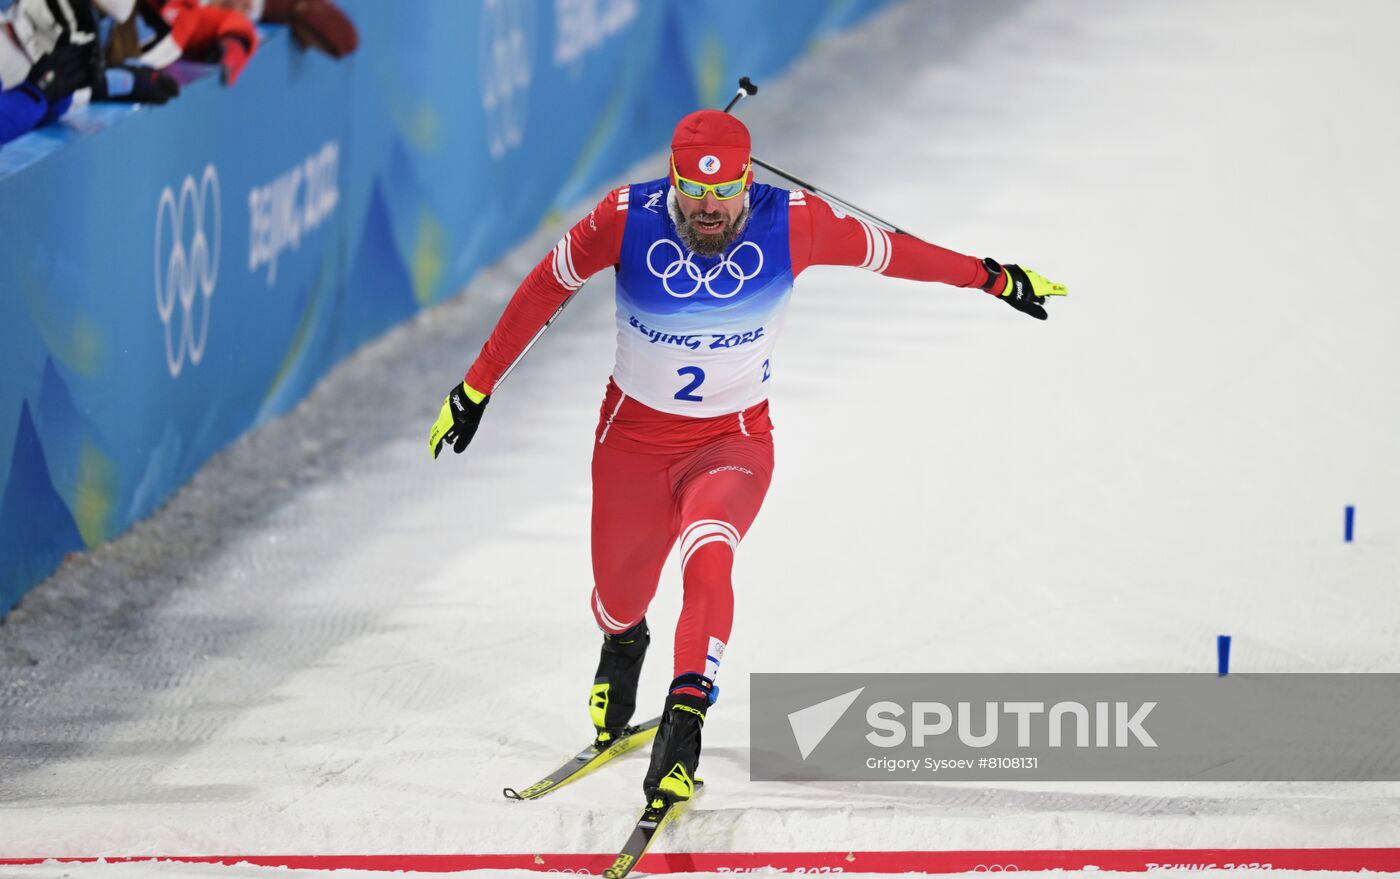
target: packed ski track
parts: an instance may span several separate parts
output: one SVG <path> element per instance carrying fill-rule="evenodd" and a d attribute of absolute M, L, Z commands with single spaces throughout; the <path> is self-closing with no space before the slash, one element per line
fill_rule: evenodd
<path fill-rule="evenodd" d="M 1028 1 L 901 4 L 815 50 L 741 107 L 759 155 L 949 248 L 1031 266 L 1071 289 L 1042 325 L 979 293 L 818 267 L 800 278 L 774 366 L 775 482 L 736 563 L 736 620 L 700 762 L 706 792 L 656 847 L 680 852 L 1400 846 L 1400 785 L 1376 783 L 753 783 L 748 780 L 748 674 L 785 671 L 1214 671 L 1216 634 L 1232 634 L 1237 671 L 1400 671 L 1400 461 L 1394 453 L 1400 321 L 1380 258 L 1393 250 L 1400 179 L 1395 4 Z M 70 560 L 0 625 L 0 857 L 291 853 L 609 852 L 623 843 L 640 809 L 645 748 L 533 803 L 502 798 L 554 769 L 592 735 L 585 704 L 600 639 L 589 612 L 589 453 L 615 338 L 609 275 L 594 278 L 495 397 L 467 454 L 430 461 L 425 437 L 447 387 L 466 369 L 511 290 L 574 217 L 561 214 L 450 301 L 373 343 L 340 366 L 298 409 L 229 447 L 155 515 L 112 544 Z M 16 877 L 329 875 L 248 866 L 54 864 L 0 869 Z M 640 720 L 661 707 L 680 592 L 674 559 L 649 614 L 655 641 L 642 678 Z M 1358 540 L 1341 541 L 1343 506 L 1357 507 Z M 660 176 L 660 153 L 628 178 Z"/>

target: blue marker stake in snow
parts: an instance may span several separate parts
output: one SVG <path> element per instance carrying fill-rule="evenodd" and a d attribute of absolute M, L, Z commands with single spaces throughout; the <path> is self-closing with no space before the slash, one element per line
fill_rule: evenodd
<path fill-rule="evenodd" d="M 1355 506 L 1347 506 L 1345 510 L 1344 541 L 1349 543 L 1353 542 L 1355 515 Z"/>
<path fill-rule="evenodd" d="M 1227 635 L 1218 635 L 1217 640 L 1218 664 L 1218 676 L 1227 676 L 1229 669 L 1229 658 L 1230 652 L 1231 636 Z"/>

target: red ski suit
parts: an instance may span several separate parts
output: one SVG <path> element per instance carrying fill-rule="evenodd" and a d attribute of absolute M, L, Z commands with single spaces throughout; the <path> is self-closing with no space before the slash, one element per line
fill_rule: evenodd
<path fill-rule="evenodd" d="M 713 680 L 731 631 L 734 601 L 731 573 L 736 549 L 758 513 L 771 478 L 773 449 L 767 399 L 727 414 L 693 417 L 652 408 L 610 379 L 601 409 L 593 458 L 592 554 L 594 586 L 589 602 L 597 624 L 607 632 L 621 632 L 641 620 L 657 588 L 662 565 L 678 540 L 683 577 L 683 606 L 675 638 L 674 674 L 700 673 Z M 472 388 L 486 394 L 560 305 L 592 275 L 619 262 L 629 205 L 629 186 L 610 192 L 524 279 L 464 380 Z M 821 198 L 799 190 L 791 193 L 787 210 L 792 277 L 813 265 L 855 266 L 896 277 L 970 287 L 984 285 L 988 276 L 980 260 L 904 235 L 891 233 L 835 211 Z M 646 376 L 638 376 L 638 356 L 628 355 L 627 367 L 640 387 Z M 999 294 L 1004 275 L 990 292 Z"/>

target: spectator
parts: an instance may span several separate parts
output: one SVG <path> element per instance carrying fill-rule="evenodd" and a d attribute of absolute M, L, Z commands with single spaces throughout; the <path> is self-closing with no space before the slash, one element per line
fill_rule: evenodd
<path fill-rule="evenodd" d="M 0 16 L 0 140 L 0 145 L 62 116 L 74 104 L 92 99 L 165 102 L 179 92 L 174 81 L 148 70 L 102 68 L 97 24 L 99 11 L 120 20 L 130 18 L 136 0 L 94 0 L 68 0 L 21 0 Z"/>
<path fill-rule="evenodd" d="M 289 25 L 294 38 L 302 48 L 314 47 L 337 59 L 356 51 L 359 36 L 346 14 L 329 0 L 141 0 L 141 18 L 154 32 L 154 37 L 141 47 L 141 64 L 162 69 L 180 58 L 220 64 L 226 85 L 235 82 L 258 47 L 258 36 L 253 21 L 262 21 Z"/>
<path fill-rule="evenodd" d="M 181 58 L 220 65 L 225 85 L 234 85 L 258 46 L 258 34 L 249 15 L 252 0 L 216 0 L 206 5 L 197 0 L 142 0 L 139 8 L 142 18 L 155 32 L 155 38 L 144 46 L 139 60 L 142 65 L 158 69 L 165 68 Z"/>

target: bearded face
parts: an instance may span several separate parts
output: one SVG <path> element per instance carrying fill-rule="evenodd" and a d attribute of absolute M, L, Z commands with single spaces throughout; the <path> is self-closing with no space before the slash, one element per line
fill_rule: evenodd
<path fill-rule="evenodd" d="M 686 247 L 695 254 L 707 257 L 719 256 L 736 240 L 743 231 L 749 216 L 748 197 L 720 200 L 709 194 L 699 200 L 678 196 L 673 189 L 667 205 L 679 236 Z"/>

